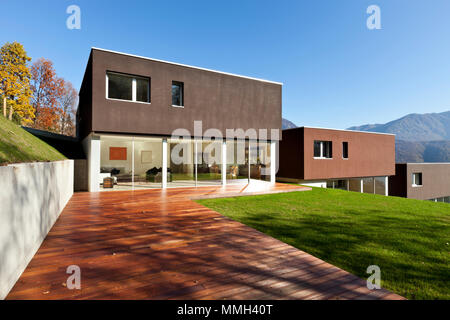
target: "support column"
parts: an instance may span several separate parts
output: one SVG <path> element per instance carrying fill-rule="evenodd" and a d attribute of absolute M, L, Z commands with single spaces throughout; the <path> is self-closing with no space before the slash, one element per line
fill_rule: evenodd
<path fill-rule="evenodd" d="M 373 177 L 373 194 L 376 194 L 376 177 Z"/>
<path fill-rule="evenodd" d="M 348 178 L 347 180 L 347 191 L 350 191 L 349 184 L 350 180 Z"/>
<path fill-rule="evenodd" d="M 132 190 L 134 190 L 134 182 L 135 166 L 134 168 L 135 149 L 134 136 L 132 139 L 132 157 L 131 155 L 132 167 L 131 165 L 132 169 Z"/>
<path fill-rule="evenodd" d="M 163 138 L 162 145 L 162 187 L 163 189 L 167 188 L 167 162 L 168 158 L 167 153 L 167 138 Z"/>
<path fill-rule="evenodd" d="M 196 140 L 194 138 L 194 163 L 195 185 L 197 188 L 198 172 L 198 144 Z"/>
<path fill-rule="evenodd" d="M 248 146 L 248 184 L 250 184 L 250 177 L 251 175 L 250 176 L 251 164 L 250 166 L 251 160 L 251 144 L 249 139 Z"/>
<path fill-rule="evenodd" d="M 83 143 L 84 150 L 87 156 L 88 185 L 88 192 L 96 192 L 100 190 L 100 183 L 99 179 L 100 167 L 100 162 L 101 144 L 99 136 L 89 135 L 91 136 L 86 137 Z"/>
<path fill-rule="evenodd" d="M 226 174 L 227 156 L 227 149 L 226 142 L 227 141 L 223 140 L 222 145 L 222 160 L 221 169 L 222 185 L 225 186 L 226 184 Z"/>
<path fill-rule="evenodd" d="M 275 185 L 276 181 L 276 143 L 275 141 L 271 141 L 270 144 L 270 183 Z"/>
<path fill-rule="evenodd" d="M 388 181 L 388 176 L 386 176 L 385 179 L 385 196 L 388 196 L 389 195 L 388 190 L 389 192 Z"/>
<path fill-rule="evenodd" d="M 360 192 L 363 193 L 363 179 L 360 179 Z"/>

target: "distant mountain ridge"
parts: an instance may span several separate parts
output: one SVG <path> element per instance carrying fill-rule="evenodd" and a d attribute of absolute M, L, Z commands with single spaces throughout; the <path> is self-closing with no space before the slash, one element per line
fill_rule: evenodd
<path fill-rule="evenodd" d="M 286 129 L 295 128 L 297 127 L 294 123 L 284 118 L 282 118 L 282 129 Z"/>
<path fill-rule="evenodd" d="M 372 132 L 391 133 L 396 134 L 396 162 L 450 162 L 450 111 L 439 113 L 417 114 L 409 114 L 403 117 L 384 124 L 368 124 L 360 126 L 354 126 L 347 129 L 351 130 L 366 131 Z"/>
<path fill-rule="evenodd" d="M 425 141 L 450 140 L 450 111 L 440 113 L 414 114 L 409 114 L 403 117 L 389 122 L 385 124 L 369 124 L 358 126 L 354 126 L 347 129 L 351 130 L 365 131 L 396 134 L 396 139 L 407 141 Z"/>
<path fill-rule="evenodd" d="M 450 162 L 450 140 L 428 141 L 419 141 L 417 142 L 400 140 L 396 140 L 396 162 L 399 163 L 412 162 L 416 163 L 427 162 Z"/>

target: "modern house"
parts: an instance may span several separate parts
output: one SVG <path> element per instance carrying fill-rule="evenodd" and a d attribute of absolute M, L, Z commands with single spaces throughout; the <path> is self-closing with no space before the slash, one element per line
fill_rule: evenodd
<path fill-rule="evenodd" d="M 395 135 L 344 130 L 304 127 L 283 130 L 283 138 L 279 146 L 279 169 L 277 173 L 277 180 L 288 182 L 297 182 L 305 185 L 321 187 L 336 188 L 352 191 L 388 195 L 388 177 L 395 175 Z"/>
<path fill-rule="evenodd" d="M 88 191 L 98 191 L 111 186 L 116 189 L 145 188 L 159 188 L 233 183 L 255 179 L 275 182 L 276 160 L 276 144 L 281 135 L 281 107 L 282 87 L 280 83 L 122 53 L 92 47 L 79 95 L 79 107 L 77 113 L 77 133 L 87 157 Z"/>
<path fill-rule="evenodd" d="M 416 199 L 450 203 L 450 163 L 398 163 L 396 166 L 396 175 L 389 180 L 389 195 Z"/>

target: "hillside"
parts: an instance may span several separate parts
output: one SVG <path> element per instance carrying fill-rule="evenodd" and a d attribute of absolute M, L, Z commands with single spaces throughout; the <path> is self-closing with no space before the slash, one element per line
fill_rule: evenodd
<path fill-rule="evenodd" d="M 447 112 L 422 114 L 409 114 L 399 119 L 394 120 L 385 124 L 368 124 L 360 126 L 354 126 L 347 129 L 351 130 L 368 131 L 374 132 L 389 133 L 397 134 L 395 139 L 407 141 L 425 141 L 450 140 L 450 111 Z"/>
<path fill-rule="evenodd" d="M 19 126 L 1 116 L 0 117 L 0 165 L 2 164 L 23 162 L 46 161 L 52 161 L 65 159 L 65 157 L 55 149 L 26 131 Z"/>

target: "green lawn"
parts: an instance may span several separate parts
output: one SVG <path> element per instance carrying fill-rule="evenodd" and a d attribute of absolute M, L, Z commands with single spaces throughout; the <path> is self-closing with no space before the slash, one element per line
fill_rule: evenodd
<path fill-rule="evenodd" d="M 381 269 L 382 286 L 409 299 L 450 299 L 450 204 L 391 197 L 328 189 L 314 188 L 310 191 L 255 196 L 200 200 L 198 202 L 223 214 L 272 236 L 363 278 L 367 278 L 366 270 L 369 265 L 378 265 Z"/>
<path fill-rule="evenodd" d="M 0 164 L 24 162 L 43 161 L 52 161 L 65 159 L 65 157 L 55 149 L 26 131 L 16 124 L 8 120 L 1 115 L 0 116 Z"/>

